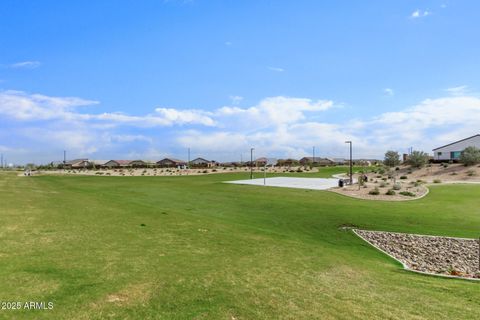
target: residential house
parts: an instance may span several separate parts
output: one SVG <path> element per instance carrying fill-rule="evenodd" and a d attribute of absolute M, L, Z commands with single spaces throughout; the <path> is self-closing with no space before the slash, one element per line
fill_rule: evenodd
<path fill-rule="evenodd" d="M 90 163 L 88 159 L 73 159 L 75 160 L 66 161 L 64 165 L 64 168 L 67 169 L 77 169 L 88 168 L 90 165 Z"/>
<path fill-rule="evenodd" d="M 475 147 L 480 148 L 480 134 L 478 134 L 467 138 L 433 149 L 434 157 L 434 161 L 458 161 L 462 153 L 466 148 L 471 146 Z"/>
<path fill-rule="evenodd" d="M 168 167 L 185 168 L 187 164 L 186 163 L 185 161 L 172 158 L 164 158 L 156 163 L 158 166 L 163 167 Z"/>
<path fill-rule="evenodd" d="M 215 160 L 210 161 L 200 157 L 190 161 L 189 165 L 192 167 L 197 167 L 208 168 L 217 166 L 218 164 Z"/>
<path fill-rule="evenodd" d="M 129 167 L 131 161 L 129 160 L 109 160 L 102 166 L 109 168 L 127 167 Z"/>

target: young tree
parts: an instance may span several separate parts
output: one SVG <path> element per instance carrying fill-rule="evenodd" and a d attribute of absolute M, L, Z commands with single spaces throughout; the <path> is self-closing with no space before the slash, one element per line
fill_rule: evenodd
<path fill-rule="evenodd" d="M 480 163 L 480 149 L 476 147 L 472 146 L 470 146 L 463 150 L 463 151 L 460 156 L 459 161 L 465 165 L 466 166 L 468 166 Z"/>
<path fill-rule="evenodd" d="M 395 151 L 390 150 L 385 153 L 384 162 L 384 164 L 389 167 L 394 167 L 400 164 L 400 157 L 399 153 Z"/>
<path fill-rule="evenodd" d="M 408 163 L 413 167 L 416 168 L 420 168 L 424 166 L 428 161 L 429 157 L 428 154 L 422 151 L 414 151 L 409 155 L 408 159 Z"/>

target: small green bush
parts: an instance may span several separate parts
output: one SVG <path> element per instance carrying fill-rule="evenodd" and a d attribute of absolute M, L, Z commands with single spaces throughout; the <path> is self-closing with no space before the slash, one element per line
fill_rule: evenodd
<path fill-rule="evenodd" d="M 402 187 L 403 186 L 399 183 L 395 183 L 393 186 L 393 190 L 397 190 L 397 191 L 401 189 Z"/>
<path fill-rule="evenodd" d="M 404 176 L 400 176 L 400 179 L 404 180 L 408 178 L 407 176 L 403 175 Z"/>
<path fill-rule="evenodd" d="M 380 193 L 379 189 L 377 188 L 379 187 L 375 187 L 373 190 L 369 191 L 369 194 L 372 195 L 379 195 Z"/>
<path fill-rule="evenodd" d="M 380 189 L 381 188 L 383 188 L 387 186 L 387 183 L 383 181 L 379 184 Z"/>
<path fill-rule="evenodd" d="M 396 194 L 396 193 L 393 189 L 389 189 L 385 194 L 391 196 Z"/>
<path fill-rule="evenodd" d="M 475 171 L 473 170 L 468 170 L 467 173 L 468 176 L 474 176 L 475 175 Z"/>
<path fill-rule="evenodd" d="M 415 194 L 409 191 L 403 191 L 399 193 L 404 196 L 414 197 L 415 195 Z"/>
<path fill-rule="evenodd" d="M 441 181 L 440 179 L 439 179 L 434 179 L 433 182 L 437 184 L 442 182 Z"/>

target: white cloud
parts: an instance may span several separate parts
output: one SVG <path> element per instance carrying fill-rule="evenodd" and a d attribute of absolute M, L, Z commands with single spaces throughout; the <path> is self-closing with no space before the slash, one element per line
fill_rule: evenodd
<path fill-rule="evenodd" d="M 96 114 L 80 113 L 75 109 L 82 106 L 97 105 L 98 101 L 90 100 L 74 97 L 54 97 L 37 94 L 30 94 L 20 91 L 7 90 L 0 93 L 0 115 L 4 115 L 19 120 L 27 121 L 50 120 L 54 119 L 68 121 L 107 121 L 114 125 L 126 124 L 140 127 L 151 126 L 166 126 L 188 124 L 198 124 L 208 126 L 212 126 L 216 123 L 208 116 L 208 113 L 201 110 L 180 110 L 172 108 L 159 108 L 155 109 L 155 113 L 142 116 L 133 116 L 120 113 L 110 113 Z"/>
<path fill-rule="evenodd" d="M 206 111 L 192 109 L 190 110 L 180 110 L 172 108 L 156 108 L 155 110 L 159 117 L 151 117 L 158 120 L 158 123 L 162 123 L 165 125 L 169 125 L 194 124 L 198 124 L 207 126 L 211 126 L 215 125 L 215 121 L 209 116 L 209 112 L 204 112 Z"/>
<path fill-rule="evenodd" d="M 28 69 L 33 69 L 38 67 L 42 64 L 38 61 L 24 61 L 15 63 L 9 65 L 9 67 L 19 69 L 19 68 Z"/>
<path fill-rule="evenodd" d="M 0 116 L 1 114 L 20 120 L 43 120 L 63 118 L 65 119 L 74 117 L 75 115 L 71 110 L 77 107 L 98 104 L 98 101 L 89 100 L 73 97 L 53 97 L 37 94 L 30 94 L 20 91 L 7 90 L 7 91 L 0 92 Z"/>
<path fill-rule="evenodd" d="M 274 67 L 268 66 L 270 67 L 266 67 L 271 71 L 278 72 L 284 72 L 285 70 L 285 69 L 278 67 Z"/>
<path fill-rule="evenodd" d="M 229 97 L 230 99 L 232 104 L 234 105 L 238 105 L 244 98 L 241 96 L 231 96 Z"/>
<path fill-rule="evenodd" d="M 426 99 L 419 104 L 400 111 L 383 113 L 371 119 L 347 121 L 341 124 L 313 121 L 309 121 L 308 115 L 303 113 L 290 119 L 280 117 L 281 121 L 273 121 L 269 119 L 270 103 L 278 98 L 263 99 L 257 106 L 246 109 L 226 107 L 221 111 L 233 118 L 245 117 L 237 123 L 231 123 L 226 128 L 213 132 L 187 131 L 179 136 L 178 141 L 184 147 L 194 144 L 206 152 L 217 154 L 225 154 L 232 151 L 246 150 L 253 145 L 259 154 L 299 157 L 309 154 L 311 146 L 316 145 L 319 155 L 332 156 L 347 156 L 344 141 L 353 140 L 355 155 L 361 157 L 380 158 L 387 149 L 405 150 L 410 146 L 430 152 L 433 147 L 447 143 L 456 139 L 478 133 L 478 124 L 480 120 L 480 99 L 473 97 L 446 97 L 435 99 Z M 260 122 L 263 118 L 267 119 L 268 126 L 246 126 L 244 121 L 249 119 L 253 122 Z M 281 114 L 292 114 L 279 107 L 277 117 Z M 309 107 L 305 106 L 299 109 L 321 109 L 313 108 L 311 101 Z"/>
<path fill-rule="evenodd" d="M 393 89 L 389 88 L 386 88 L 382 91 L 384 91 L 385 95 L 389 96 L 393 96 L 395 94 Z"/>
<path fill-rule="evenodd" d="M 256 105 L 250 108 L 228 107 L 222 107 L 215 112 L 215 115 L 220 118 L 219 122 L 231 126 L 232 123 L 246 127 L 258 128 L 259 127 L 268 127 L 300 121 L 306 118 L 306 113 L 325 111 L 333 107 L 333 101 L 325 100 L 320 100 L 314 101 L 310 99 L 279 96 L 266 98 L 262 100 Z"/>
<path fill-rule="evenodd" d="M 464 85 L 455 87 L 447 88 L 446 90 L 447 92 L 454 96 L 463 96 L 467 94 L 468 90 L 468 86 Z"/>
<path fill-rule="evenodd" d="M 9 125 L 16 123 L 15 138 L 3 143 L 0 150 L 19 149 L 24 141 L 39 153 L 48 150 L 65 148 L 73 154 L 84 156 L 103 152 L 105 158 L 112 158 L 115 154 L 128 155 L 135 154 L 137 159 L 145 155 L 166 154 L 177 148 L 194 147 L 200 155 L 214 157 L 218 160 L 233 160 L 252 146 L 256 148 L 257 154 L 286 157 L 300 157 L 310 153 L 311 146 L 316 146 L 319 156 L 348 156 L 344 140 L 354 140 L 354 152 L 357 157 L 380 157 L 389 148 L 400 150 L 411 146 L 428 151 L 435 147 L 463 137 L 478 133 L 480 120 L 480 98 L 462 95 L 455 95 L 433 99 L 427 99 L 411 107 L 393 112 L 382 113 L 377 116 L 364 119 L 345 120 L 341 123 L 321 120 L 324 112 L 337 106 L 333 101 L 280 96 L 264 98 L 251 107 L 227 106 L 212 110 L 192 109 L 158 108 L 148 115 L 129 115 L 121 113 L 81 113 L 76 109 L 82 106 L 95 104 L 99 102 L 73 97 L 53 97 L 16 91 L 0 91 L 0 116 L 11 118 Z M 177 126 L 174 130 L 168 129 L 161 134 L 167 138 L 156 141 L 148 130 L 157 127 Z M 462 86 L 449 91 L 457 93 Z M 123 126 L 129 126 L 128 132 L 124 131 Z M 159 152 L 160 148 L 165 148 L 165 152 Z M 15 140 L 15 145 L 7 143 Z"/>
<path fill-rule="evenodd" d="M 133 142 L 140 141 L 152 143 L 153 139 L 144 135 L 138 135 L 118 134 L 114 134 L 109 136 L 109 139 L 113 142 L 122 142 L 120 143 L 127 142 Z"/>
<path fill-rule="evenodd" d="M 410 18 L 414 19 L 419 18 L 425 17 L 431 14 L 431 12 L 427 10 L 422 10 L 418 9 L 414 11 L 413 11 L 411 15 L 410 14 Z"/>

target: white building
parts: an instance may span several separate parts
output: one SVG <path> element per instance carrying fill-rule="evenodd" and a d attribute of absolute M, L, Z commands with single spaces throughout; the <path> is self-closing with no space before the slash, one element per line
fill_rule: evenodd
<path fill-rule="evenodd" d="M 464 139 L 448 144 L 444 146 L 433 149 L 434 156 L 434 160 L 439 161 L 451 161 L 458 160 L 463 150 L 468 147 L 472 146 L 480 148 L 480 134 L 478 134 L 465 139 Z"/>

